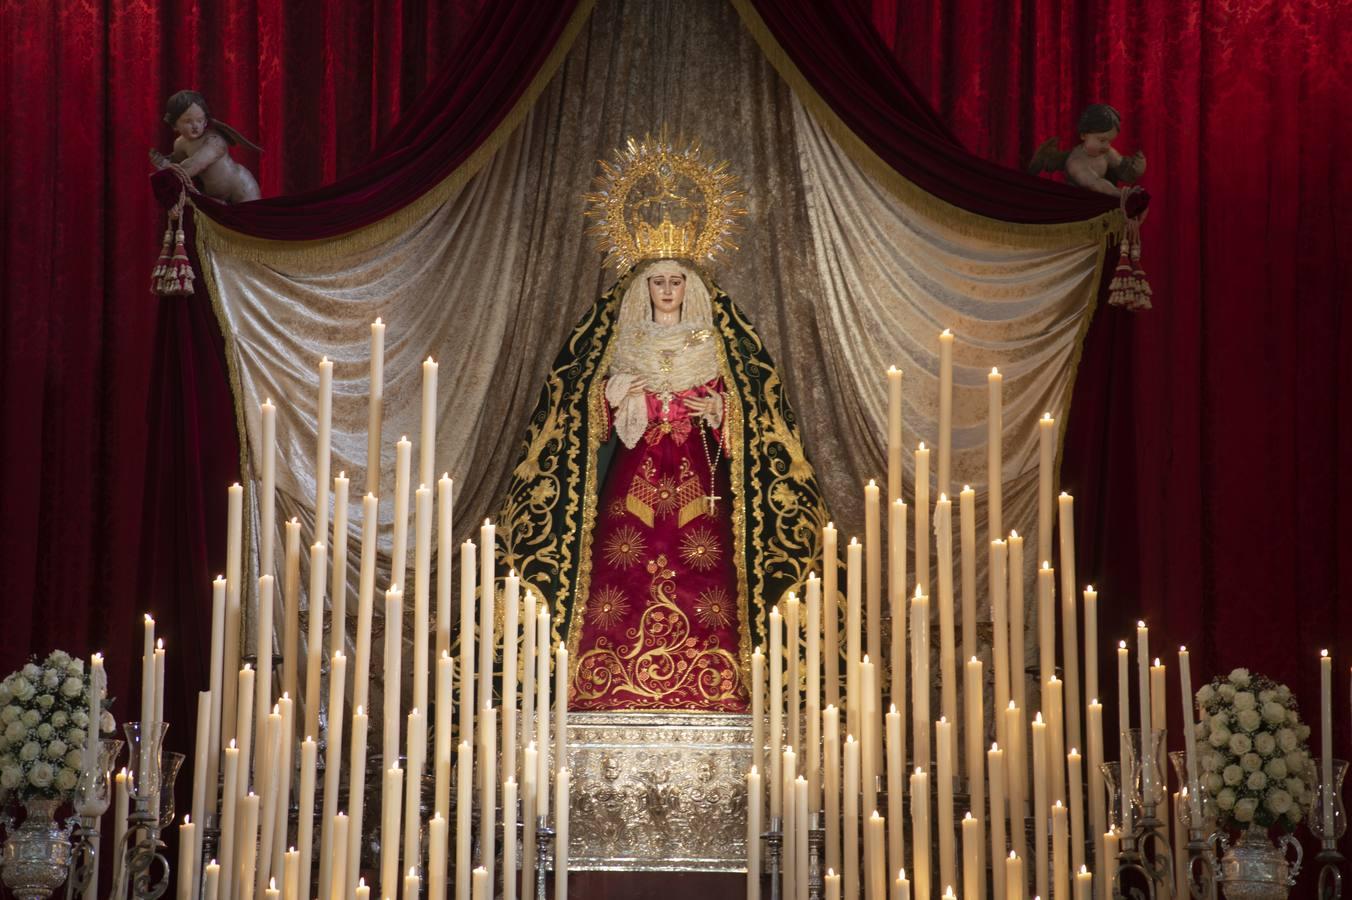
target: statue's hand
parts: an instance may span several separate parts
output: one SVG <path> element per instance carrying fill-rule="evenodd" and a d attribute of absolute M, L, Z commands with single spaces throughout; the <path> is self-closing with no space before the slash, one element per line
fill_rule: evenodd
<path fill-rule="evenodd" d="M 686 404 L 693 414 L 700 416 L 716 425 L 721 422 L 723 409 L 723 401 L 721 395 L 714 394 L 701 397 L 694 397 L 687 400 Z"/>
<path fill-rule="evenodd" d="M 164 169 L 171 164 L 168 158 L 164 156 L 158 149 L 151 148 L 149 152 L 149 157 L 152 164 L 157 169 Z"/>

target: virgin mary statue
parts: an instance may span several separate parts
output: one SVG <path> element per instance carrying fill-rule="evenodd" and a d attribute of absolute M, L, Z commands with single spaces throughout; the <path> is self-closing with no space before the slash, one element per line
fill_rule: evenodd
<path fill-rule="evenodd" d="M 787 592 L 797 590 L 817 564 L 824 506 L 780 378 L 756 331 L 709 275 L 707 265 L 729 248 L 742 197 L 724 163 L 709 164 L 697 145 L 647 138 L 629 142 L 603 170 L 589 199 L 602 245 L 623 275 L 574 327 L 552 367 L 529 425 L 524 454 L 515 469 L 500 523 L 504 558 L 551 607 L 554 637 L 567 639 L 571 710 L 746 710 L 752 645 L 764 642 L 769 611 Z"/>

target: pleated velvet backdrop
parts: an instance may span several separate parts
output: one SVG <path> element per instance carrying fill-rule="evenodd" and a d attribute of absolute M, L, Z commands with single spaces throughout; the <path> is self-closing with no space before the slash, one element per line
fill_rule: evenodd
<path fill-rule="evenodd" d="M 1335 0 L 1233 2 L 930 0 L 911 4 L 877 3 L 864 10 L 944 126 L 981 157 L 1018 166 L 1042 137 L 1065 134 L 1083 102 L 1112 101 L 1124 114 L 1123 148 L 1145 148 L 1155 200 L 1145 239 L 1157 308 L 1136 316 L 1100 309 L 1081 366 L 1067 441 L 1063 485 L 1077 495 L 1079 572 L 1112 598 L 1104 630 L 1147 615 L 1168 636 L 1193 643 L 1198 675 L 1245 663 L 1292 684 L 1314 715 L 1317 649 L 1352 657 L 1352 628 L 1339 599 L 1352 591 L 1352 479 L 1341 464 L 1352 457 L 1352 318 L 1343 313 L 1352 261 L 1346 214 L 1352 179 L 1338 152 L 1352 143 L 1349 10 Z M 0 135 L 0 292 L 0 565 L 6 597 L 0 670 L 53 647 L 110 653 L 113 695 L 131 697 L 133 631 L 141 609 L 155 608 L 171 649 L 203 646 L 202 592 L 182 597 L 178 585 L 223 567 L 224 484 L 237 476 L 237 453 L 218 335 L 186 312 L 191 301 L 159 302 L 145 288 L 159 238 L 156 208 L 144 179 L 146 147 L 168 140 L 159 117 L 164 96 L 188 84 L 204 89 L 218 114 L 267 148 L 263 157 L 245 156 L 269 196 L 313 188 L 356 170 L 396 119 L 454 52 L 479 3 L 434 0 L 345 4 L 240 0 L 217 3 L 48 3 L 24 0 L 0 6 Z M 165 328 L 202 364 L 195 395 L 174 397 L 184 373 L 154 370 L 152 348 Z M 200 662 L 178 652 L 170 708 L 181 750 L 190 741 L 192 690 Z M 165 469 L 147 456 L 150 435 L 175 430 L 196 448 L 195 470 Z M 147 421 L 147 409 L 171 406 L 182 421 Z M 198 509 L 195 518 L 165 524 L 165 510 Z M 1348 716 L 1341 707 L 1339 743 L 1346 757 Z M 152 403 L 152 392 L 168 392 L 175 404 Z"/>

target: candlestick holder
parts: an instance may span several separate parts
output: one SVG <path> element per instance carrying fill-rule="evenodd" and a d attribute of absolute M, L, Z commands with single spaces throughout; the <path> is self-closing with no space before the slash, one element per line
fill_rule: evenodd
<path fill-rule="evenodd" d="M 129 815 L 125 838 L 126 876 L 134 900 L 158 900 L 167 890 L 170 879 L 170 865 L 163 852 L 165 845 L 160 839 L 159 814 L 152 806 L 151 797 L 136 797 L 134 811 Z M 152 880 L 152 875 L 158 865 L 158 876 Z"/>
<path fill-rule="evenodd" d="M 1154 803 L 1144 803 L 1141 816 L 1135 821 L 1133 831 L 1123 836 L 1117 871 L 1114 878 L 1113 896 L 1119 900 L 1152 900 L 1162 892 L 1169 893 L 1173 882 L 1173 861 L 1168 841 L 1164 835 L 1161 821 L 1156 816 Z"/>
<path fill-rule="evenodd" d="M 771 894 L 771 900 L 780 900 L 780 871 L 783 840 L 782 819 L 776 816 L 770 818 L 769 829 L 762 836 L 766 843 L 766 856 L 769 867 Z"/>
<path fill-rule="evenodd" d="M 67 898 L 83 896 L 98 869 L 100 836 L 98 828 L 102 816 L 106 813 L 111 801 L 111 779 L 112 769 L 124 743 L 121 739 L 101 739 L 99 743 L 97 759 L 81 773 L 74 799 L 74 805 L 77 815 L 73 836 L 75 842 L 67 885 Z"/>
<path fill-rule="evenodd" d="M 536 886 L 536 900 L 546 900 L 546 880 L 549 869 L 548 862 L 550 851 L 555 835 L 555 830 L 549 826 L 547 816 L 537 816 L 536 823 L 536 857 L 535 864 Z"/>
<path fill-rule="evenodd" d="M 809 882 L 808 886 L 809 900 L 822 900 L 824 892 L 824 882 L 821 863 L 825 840 L 824 813 L 820 812 L 811 813 L 808 834 L 808 855 L 809 863 L 808 874 Z"/>
<path fill-rule="evenodd" d="M 1321 850 L 1314 859 L 1319 867 L 1317 888 L 1319 900 L 1341 900 L 1342 892 L 1342 869 L 1346 861 L 1344 855 L 1337 849 L 1334 840 L 1325 839 Z"/>
<path fill-rule="evenodd" d="M 1347 815 L 1342 799 L 1342 786 L 1350 764 L 1342 759 L 1331 759 L 1329 785 L 1324 785 L 1322 758 L 1315 758 L 1310 762 L 1311 800 L 1307 818 L 1311 831 L 1321 841 L 1321 848 L 1315 859 L 1319 867 L 1318 894 L 1320 900 L 1340 900 L 1342 893 L 1342 869 L 1347 859 L 1337 848 L 1337 843 L 1347 831 Z"/>
<path fill-rule="evenodd" d="M 1187 845 L 1187 877 L 1190 895 L 1195 900 L 1217 900 L 1217 874 L 1216 863 L 1218 852 L 1215 841 L 1217 836 L 1213 834 L 1210 838 L 1202 828 L 1188 827 L 1189 839 Z"/>

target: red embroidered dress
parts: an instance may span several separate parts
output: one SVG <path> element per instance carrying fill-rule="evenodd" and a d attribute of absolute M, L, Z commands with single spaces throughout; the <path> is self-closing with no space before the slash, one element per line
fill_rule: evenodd
<path fill-rule="evenodd" d="M 642 404 L 618 405 L 616 426 L 624 438 L 623 416 L 646 412 L 646 427 L 633 447 L 619 440 L 600 491 L 592 543 L 590 588 L 584 608 L 569 707 L 576 710 L 666 709 L 744 712 L 749 704 L 738 661 L 743 603 L 738 599 L 731 520 L 732 502 L 723 436 L 701 417 L 693 417 L 685 401 L 697 397 L 723 395 L 723 378 L 719 376 L 692 388 L 660 394 L 644 390 Z"/>

